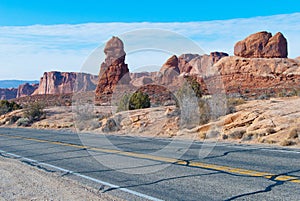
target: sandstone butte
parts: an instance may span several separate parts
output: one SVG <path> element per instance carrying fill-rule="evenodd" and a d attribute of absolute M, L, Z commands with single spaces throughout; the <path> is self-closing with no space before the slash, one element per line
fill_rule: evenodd
<path fill-rule="evenodd" d="M 16 98 L 18 98 L 32 95 L 37 88 L 38 88 L 39 84 L 34 84 L 24 83 L 26 84 L 19 85 L 17 92 Z"/>
<path fill-rule="evenodd" d="M 34 91 L 33 95 L 42 94 L 66 94 L 76 92 L 87 91 L 91 91 L 95 90 L 98 77 L 97 76 L 85 73 L 67 72 L 61 72 L 54 71 L 50 72 L 45 72 L 41 78 L 39 84 L 38 88 Z"/>

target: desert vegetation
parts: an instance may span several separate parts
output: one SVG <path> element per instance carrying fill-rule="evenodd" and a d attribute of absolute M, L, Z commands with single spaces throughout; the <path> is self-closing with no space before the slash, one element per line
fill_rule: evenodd
<path fill-rule="evenodd" d="M 13 101 L 1 100 L 0 103 L 0 115 L 2 115 L 10 112 L 16 110 L 21 109 L 21 106 L 15 102 Z"/>
<path fill-rule="evenodd" d="M 33 123 L 42 119 L 46 117 L 45 108 L 44 104 L 40 102 L 35 102 L 25 106 L 23 114 L 23 117 L 18 118 L 18 119 L 16 122 L 17 126 L 29 126 Z"/>
<path fill-rule="evenodd" d="M 132 94 L 126 94 L 123 96 L 118 104 L 117 112 L 129 110 L 141 109 L 145 108 L 149 108 L 151 105 L 149 95 L 140 91 L 138 91 Z"/>

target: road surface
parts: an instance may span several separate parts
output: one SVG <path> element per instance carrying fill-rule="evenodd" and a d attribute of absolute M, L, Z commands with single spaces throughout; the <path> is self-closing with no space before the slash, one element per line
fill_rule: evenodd
<path fill-rule="evenodd" d="M 208 142 L 206 143 L 183 140 L 159 139 L 111 135 L 77 134 L 66 132 L 28 129 L 0 128 L 0 154 L 18 159 L 28 164 L 50 171 L 58 171 L 63 176 L 68 176 L 94 185 L 99 191 L 119 196 L 126 200 L 296 200 L 300 200 L 300 150 L 256 145 L 256 146 Z"/>

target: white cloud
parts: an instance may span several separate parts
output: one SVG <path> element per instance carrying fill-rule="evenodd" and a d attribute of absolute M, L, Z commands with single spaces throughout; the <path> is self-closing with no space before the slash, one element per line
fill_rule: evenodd
<path fill-rule="evenodd" d="M 211 51 L 224 51 L 232 54 L 235 42 L 244 38 L 252 33 L 265 30 L 275 33 L 279 31 L 283 33 L 287 38 L 289 43 L 289 57 L 293 58 L 300 55 L 300 42 L 299 38 L 300 32 L 300 13 L 243 19 L 238 19 L 200 22 L 178 23 L 101 23 L 92 23 L 73 25 L 44 25 L 22 26 L 6 26 L 0 27 L 0 79 L 38 79 L 44 71 L 56 70 L 67 71 L 80 71 L 85 60 L 92 51 L 99 46 L 103 45 L 112 35 L 123 36 L 126 49 L 128 49 L 129 40 L 135 41 L 138 48 L 141 42 L 144 47 L 148 46 L 150 47 L 155 38 L 138 42 L 137 36 L 128 32 L 141 29 L 161 29 L 180 34 L 196 43 L 207 53 Z M 164 58 L 169 54 L 190 51 L 196 53 L 200 53 L 197 48 L 187 49 L 192 46 L 185 47 L 184 39 L 180 44 L 177 37 L 171 39 L 172 34 L 166 34 L 165 37 L 170 39 L 161 44 L 163 49 L 161 50 L 167 50 L 162 57 L 155 60 L 154 54 L 148 52 L 149 56 L 134 54 L 128 54 L 128 59 L 129 65 L 133 70 L 143 66 L 143 63 L 151 65 L 161 65 Z M 101 47 L 94 55 L 98 58 L 93 62 L 96 66 L 95 73 L 103 58 Z M 173 47 L 170 49 L 177 47 L 176 51 L 170 51 L 167 47 L 163 48 L 163 45 Z M 131 42 L 131 49 L 134 49 L 134 44 Z M 141 38 L 146 38 L 146 34 Z M 147 59 L 148 57 L 149 61 L 143 61 Z"/>

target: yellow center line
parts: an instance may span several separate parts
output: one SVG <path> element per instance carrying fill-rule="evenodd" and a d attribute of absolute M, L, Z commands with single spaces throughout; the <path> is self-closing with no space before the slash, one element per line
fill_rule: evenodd
<path fill-rule="evenodd" d="M 300 177 L 295 176 L 281 175 L 276 175 L 271 173 L 245 169 L 231 167 L 211 164 L 199 162 L 192 162 L 194 161 L 189 162 L 172 158 L 158 156 L 146 154 L 124 151 L 109 149 L 93 147 L 86 146 L 82 145 L 78 145 L 64 142 L 51 141 L 19 136 L 12 136 L 8 135 L 0 134 L 0 136 L 8 137 L 10 138 L 21 139 L 38 142 L 47 143 L 58 145 L 66 146 L 89 150 L 102 152 L 107 153 L 116 154 L 143 159 L 148 159 L 157 161 L 182 165 L 190 167 L 194 167 L 213 170 L 216 171 L 220 171 L 224 172 L 237 174 L 254 177 L 261 177 L 267 179 L 273 178 L 274 181 L 284 181 L 296 183 L 300 183 Z"/>

